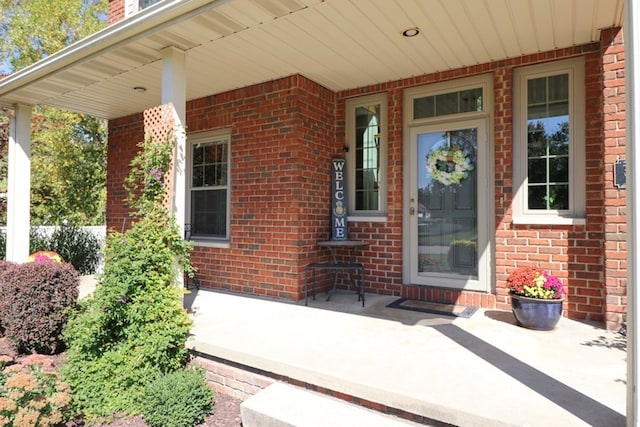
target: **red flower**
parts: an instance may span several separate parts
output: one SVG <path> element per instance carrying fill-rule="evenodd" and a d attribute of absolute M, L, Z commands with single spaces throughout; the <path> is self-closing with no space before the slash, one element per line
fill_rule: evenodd
<path fill-rule="evenodd" d="M 508 277 L 506 282 L 510 292 L 527 297 L 545 299 L 561 299 L 566 293 L 563 284 L 559 278 L 536 267 L 520 267 L 511 272 Z"/>

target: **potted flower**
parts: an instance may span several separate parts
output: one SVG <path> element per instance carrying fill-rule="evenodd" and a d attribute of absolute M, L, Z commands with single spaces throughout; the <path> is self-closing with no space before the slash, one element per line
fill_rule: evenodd
<path fill-rule="evenodd" d="M 563 283 L 558 277 L 537 267 L 520 267 L 511 272 L 507 279 L 507 284 L 511 298 L 513 313 L 517 321 L 518 325 L 535 330 L 550 330 L 554 328 L 562 315 L 563 299 L 566 293 Z"/>

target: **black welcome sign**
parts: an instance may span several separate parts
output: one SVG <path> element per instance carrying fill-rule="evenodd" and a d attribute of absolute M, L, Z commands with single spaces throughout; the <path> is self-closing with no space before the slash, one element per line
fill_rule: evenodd
<path fill-rule="evenodd" d="M 332 159 L 332 240 L 348 240 L 347 219 L 346 179 L 345 174 L 345 159 Z"/>

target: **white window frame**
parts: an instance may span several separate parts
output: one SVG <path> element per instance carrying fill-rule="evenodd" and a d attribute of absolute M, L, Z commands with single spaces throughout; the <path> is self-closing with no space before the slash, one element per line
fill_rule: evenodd
<path fill-rule="evenodd" d="M 141 0 L 125 0 L 125 18 L 126 18 L 144 9 L 140 9 L 139 5 L 140 1 Z M 150 7 L 153 5 L 149 6 Z"/>
<path fill-rule="evenodd" d="M 513 106 L 513 213 L 512 220 L 514 224 L 582 225 L 586 223 L 585 150 L 585 92 L 584 59 L 583 57 L 514 69 L 513 85 L 514 89 Z M 527 82 L 531 79 L 568 73 L 569 82 L 569 210 L 546 210 L 528 209 L 527 142 Z"/>
<path fill-rule="evenodd" d="M 187 171 L 186 194 L 186 202 L 185 210 L 187 221 L 191 223 L 191 202 L 193 170 L 193 148 L 196 144 L 226 140 L 228 145 L 227 150 L 227 182 L 226 186 L 227 192 L 227 199 L 226 204 L 227 208 L 226 217 L 226 237 L 190 236 L 196 246 L 220 247 L 227 248 L 230 246 L 231 205 L 231 191 L 232 187 L 231 182 L 231 151 L 232 147 L 231 132 L 229 129 L 221 130 L 189 134 L 187 136 L 187 159 L 186 163 Z"/>
<path fill-rule="evenodd" d="M 345 142 L 347 175 L 348 221 L 384 222 L 387 218 L 387 190 L 388 186 L 387 161 L 387 128 L 388 114 L 387 109 L 388 97 L 385 92 L 371 95 L 349 99 L 345 100 Z M 356 108 L 366 106 L 380 103 L 380 136 L 379 140 L 380 150 L 380 158 L 378 188 L 378 210 L 355 210 L 356 196 L 355 180 L 356 148 L 355 134 L 356 126 Z"/>

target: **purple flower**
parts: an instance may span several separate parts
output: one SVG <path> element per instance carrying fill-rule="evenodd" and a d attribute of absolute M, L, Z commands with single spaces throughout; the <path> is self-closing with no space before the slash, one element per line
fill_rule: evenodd
<path fill-rule="evenodd" d="M 157 168 L 152 168 L 150 171 L 150 176 L 151 174 L 152 178 L 158 181 L 162 180 L 163 172 L 161 169 Z"/>
<path fill-rule="evenodd" d="M 566 294 L 562 281 L 556 276 L 548 272 L 544 272 L 543 274 L 545 278 L 544 287 L 546 289 L 555 291 L 555 298 L 560 298 Z"/>
<path fill-rule="evenodd" d="M 127 297 L 126 296 L 122 296 L 119 298 L 119 302 L 122 304 L 126 304 L 128 301 Z"/>

